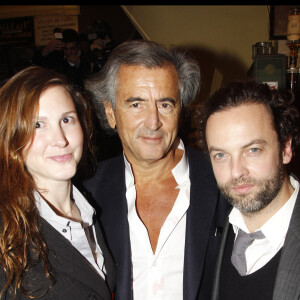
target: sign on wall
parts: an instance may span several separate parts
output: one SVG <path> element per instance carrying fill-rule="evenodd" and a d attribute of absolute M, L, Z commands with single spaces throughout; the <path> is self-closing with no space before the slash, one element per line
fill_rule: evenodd
<path fill-rule="evenodd" d="M 37 46 L 43 46 L 47 44 L 53 37 L 53 29 L 57 27 L 61 28 L 62 29 L 70 28 L 76 30 L 78 33 L 78 16 L 76 15 L 45 15 L 43 16 L 35 16 L 34 19 L 35 44 Z"/>
<path fill-rule="evenodd" d="M 32 44 L 33 46 L 34 40 L 34 30 L 33 17 L 23 17 L 21 18 L 0 19 L 0 45 L 5 45 Z"/>

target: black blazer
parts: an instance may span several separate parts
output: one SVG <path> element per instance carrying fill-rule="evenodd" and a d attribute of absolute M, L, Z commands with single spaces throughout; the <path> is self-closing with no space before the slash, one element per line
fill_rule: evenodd
<path fill-rule="evenodd" d="M 41 232 L 43 233 L 49 252 L 49 259 L 55 280 L 55 284 L 51 288 L 45 296 L 39 299 L 52 300 L 56 299 L 71 300 L 97 300 L 111 300 L 112 296 L 111 291 L 113 291 L 115 283 L 115 266 L 111 256 L 104 242 L 104 239 L 98 222 L 96 222 L 95 227 L 98 242 L 103 252 L 107 276 L 108 285 L 95 269 L 77 249 L 53 227 L 41 217 Z M 26 287 L 31 290 L 40 288 L 44 292 L 49 282 L 45 276 L 42 263 L 39 263 L 32 268 L 25 277 Z M 18 292 L 17 297 L 13 298 L 11 294 L 6 291 L 1 299 L 29 299 Z M 40 291 L 33 294 L 34 296 L 41 295 Z M 1 284 L 3 284 L 2 277 Z"/>
<path fill-rule="evenodd" d="M 187 148 L 187 152 L 189 164 L 191 185 L 190 206 L 187 212 L 184 266 L 183 287 L 183 300 L 205 300 L 209 299 L 211 294 L 213 274 L 220 240 L 220 235 L 229 207 L 228 203 L 225 199 L 221 197 L 213 175 L 209 159 L 199 151 L 193 149 Z M 131 251 L 128 220 L 127 219 L 127 207 L 125 177 L 125 169 L 123 156 L 119 156 L 112 159 L 102 162 L 98 167 L 96 175 L 92 178 L 84 182 L 84 186 L 92 195 L 100 207 L 101 211 L 100 216 L 103 227 L 108 243 L 117 266 L 117 275 L 115 300 L 132 300 L 132 278 Z"/>
<path fill-rule="evenodd" d="M 283 248 L 281 253 L 279 265 L 276 277 L 274 290 L 273 293 L 273 300 L 296 300 L 300 299 L 300 194 L 298 194 L 296 202 L 291 219 Z M 218 300 L 219 298 L 218 294 L 219 290 L 220 273 L 222 262 L 224 252 L 231 225 L 227 219 L 223 233 L 220 249 L 216 265 L 216 271 L 213 286 L 213 291 L 212 300 Z"/>

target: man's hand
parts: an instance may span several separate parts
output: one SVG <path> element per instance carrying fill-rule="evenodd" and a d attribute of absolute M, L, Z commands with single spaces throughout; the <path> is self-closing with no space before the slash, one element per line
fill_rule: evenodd
<path fill-rule="evenodd" d="M 43 48 L 42 53 L 43 56 L 46 56 L 53 51 L 58 50 L 62 50 L 65 45 L 65 43 L 60 40 L 56 39 L 53 38 L 47 45 Z"/>

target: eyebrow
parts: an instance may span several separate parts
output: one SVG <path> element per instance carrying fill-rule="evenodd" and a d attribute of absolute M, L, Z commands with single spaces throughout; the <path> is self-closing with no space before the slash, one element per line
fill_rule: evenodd
<path fill-rule="evenodd" d="M 69 114 L 73 114 L 71 113 L 77 114 L 76 110 L 70 110 L 72 111 L 68 111 L 61 114 L 61 117 L 63 117 Z M 37 116 L 37 120 L 44 120 L 49 119 L 45 116 Z"/>
<path fill-rule="evenodd" d="M 176 104 L 176 100 L 172 98 L 168 97 L 164 97 L 166 98 L 162 98 L 155 101 L 158 102 L 170 102 L 174 105 Z M 127 99 L 126 102 L 131 103 L 137 101 L 145 101 L 147 100 L 139 97 L 131 97 Z"/>
<path fill-rule="evenodd" d="M 256 139 L 248 143 L 241 147 L 242 148 L 244 149 L 252 145 L 257 145 L 255 144 L 261 145 L 265 145 L 267 142 L 264 140 L 258 139 Z M 220 151 L 224 152 L 225 151 L 221 148 L 215 147 L 213 146 L 209 148 L 209 153 L 210 153 L 214 151 Z"/>
<path fill-rule="evenodd" d="M 256 144 L 263 145 L 267 143 L 265 140 L 260 139 L 256 139 L 247 144 L 242 147 L 245 148 L 246 148 L 252 145 Z"/>

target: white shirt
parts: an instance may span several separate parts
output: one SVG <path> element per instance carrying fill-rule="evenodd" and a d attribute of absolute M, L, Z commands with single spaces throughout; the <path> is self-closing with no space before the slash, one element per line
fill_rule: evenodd
<path fill-rule="evenodd" d="M 82 223 L 73 221 L 56 214 L 45 200 L 41 197 L 39 193 L 35 191 L 35 196 L 37 207 L 41 216 L 61 234 L 88 260 L 101 276 L 105 279 L 105 273 L 104 258 L 96 237 L 95 227 L 93 223 L 93 215 L 95 214 L 95 210 L 78 190 L 75 186 L 72 186 L 72 191 L 74 200 L 81 214 L 82 219 Z M 94 258 L 93 253 L 95 253 L 97 257 L 97 263 Z"/>
<path fill-rule="evenodd" d="M 290 177 L 290 182 L 294 189 L 294 191 L 290 198 L 262 227 L 256 230 L 261 230 L 266 238 L 262 239 L 256 240 L 248 247 L 245 253 L 247 265 L 247 271 L 246 275 L 253 273 L 261 268 L 271 260 L 283 246 L 288 229 L 294 207 L 299 190 L 299 182 L 295 180 L 291 175 Z M 241 213 L 238 209 L 234 208 L 233 209 L 229 216 L 229 221 L 232 225 L 236 236 L 239 228 L 248 233 L 249 233 Z"/>
<path fill-rule="evenodd" d="M 185 152 L 181 160 L 172 171 L 172 173 L 178 185 L 176 188 L 180 190 L 176 200 L 171 211 L 167 217 L 161 229 L 157 245 L 156 252 L 153 254 L 147 230 L 137 214 L 136 207 L 136 192 L 133 174 L 129 163 L 124 156 L 125 161 L 126 195 L 128 206 L 128 218 L 130 233 L 131 246 L 133 270 L 133 300 L 179 300 L 183 299 L 183 277 L 184 255 L 186 220 L 186 214 L 190 201 L 190 190 L 189 167 Z M 184 146 L 181 140 L 178 148 L 184 150 Z"/>

